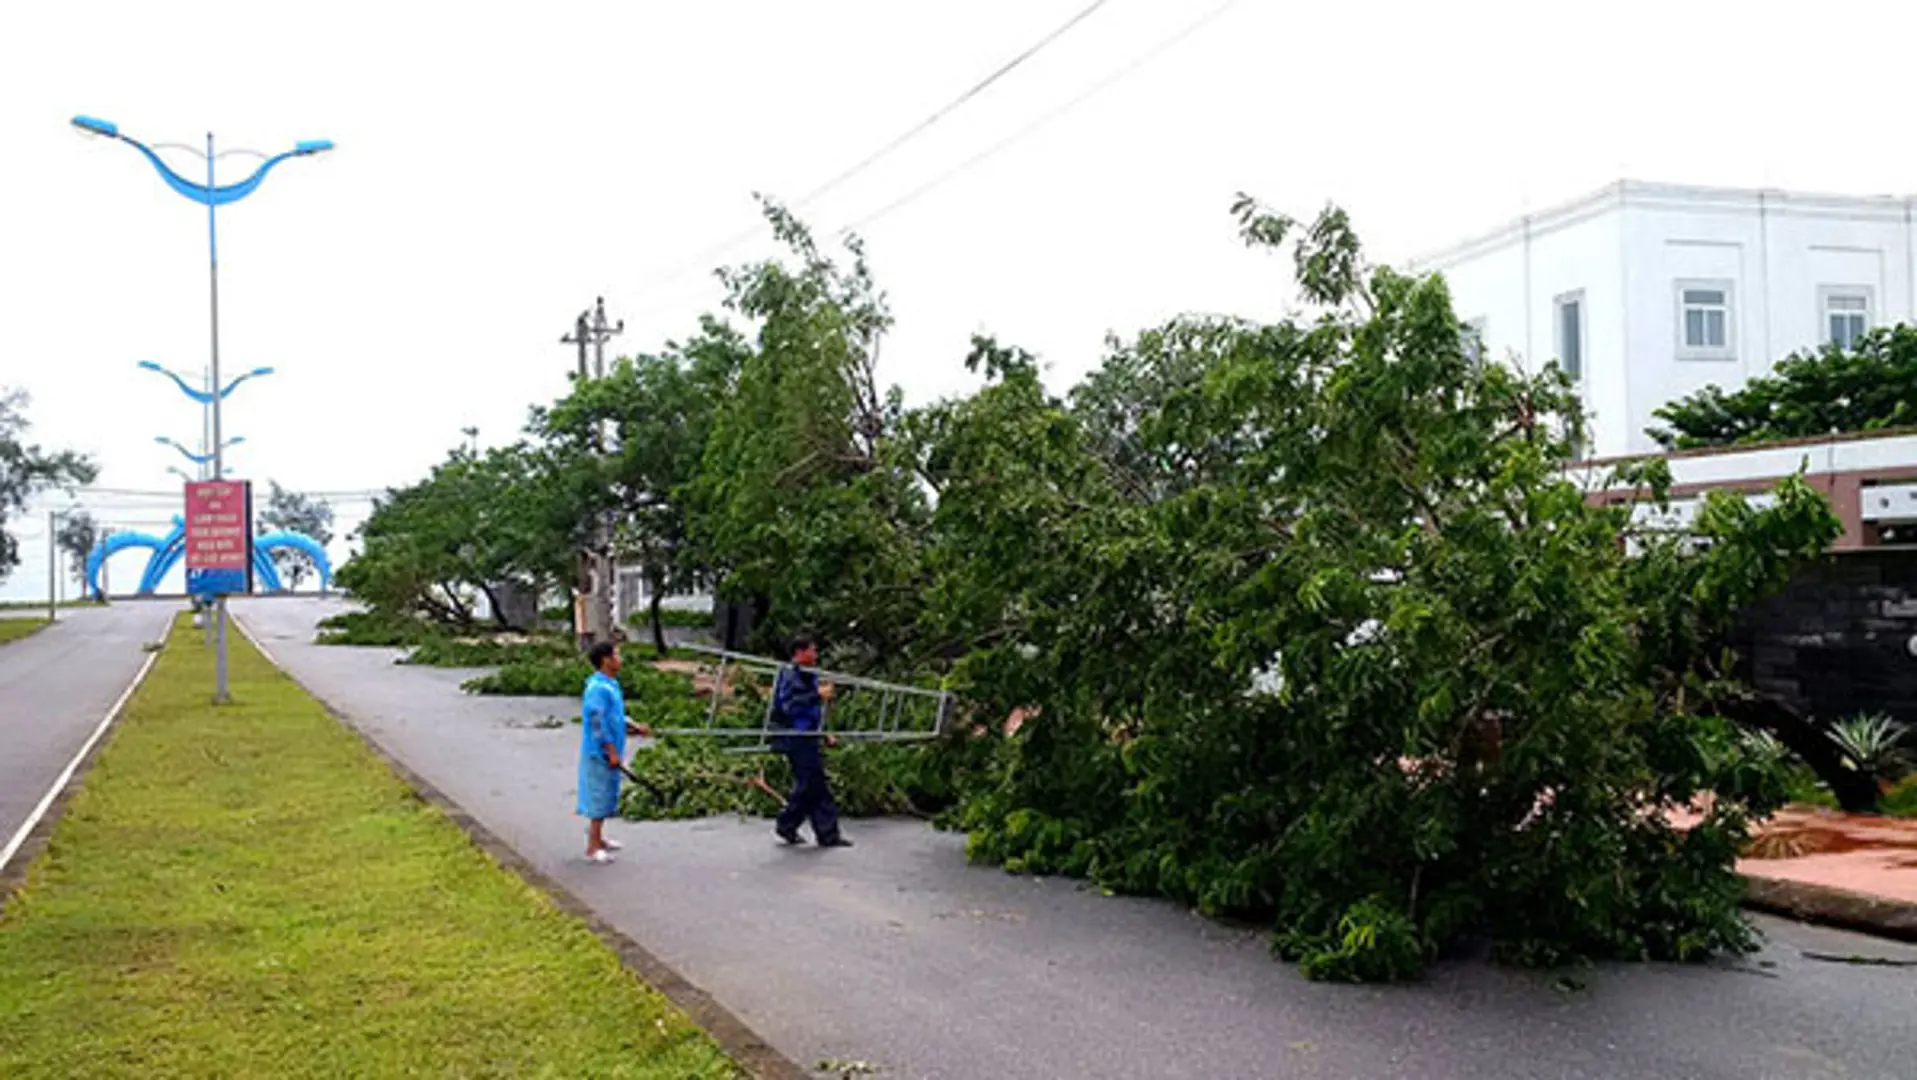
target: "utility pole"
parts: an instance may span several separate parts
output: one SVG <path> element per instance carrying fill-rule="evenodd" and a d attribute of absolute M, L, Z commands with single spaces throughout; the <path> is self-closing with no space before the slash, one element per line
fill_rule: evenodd
<path fill-rule="evenodd" d="M 58 549 L 57 526 L 58 511 L 49 510 L 48 515 L 48 618 L 50 623 L 57 621 L 57 603 L 56 596 Z"/>
<path fill-rule="evenodd" d="M 588 325 L 589 312 L 581 312 L 575 320 L 573 333 L 563 336 L 559 341 L 563 344 L 572 344 L 577 346 L 577 376 L 582 380 L 588 376 L 587 359 L 587 351 L 590 340 Z"/>
<path fill-rule="evenodd" d="M 624 325 L 622 319 L 613 327 L 608 327 L 603 297 L 596 298 L 591 336 L 595 351 L 595 378 L 605 377 L 605 344 L 612 336 L 623 333 Z"/>
<path fill-rule="evenodd" d="M 594 524 L 588 547 L 581 560 L 575 611 L 575 627 L 585 644 L 613 640 L 613 614 L 612 595 L 614 571 L 611 551 L 613 530 L 610 515 L 602 515 Z M 578 378 L 582 381 L 588 377 L 587 354 L 589 345 L 593 353 L 591 378 L 605 377 L 605 345 L 610 338 L 624 332 L 623 320 L 608 324 L 603 297 L 597 297 L 593 308 L 581 313 L 575 320 L 573 333 L 561 338 L 561 343 L 575 345 L 577 349 Z M 605 425 L 601 421 L 594 434 L 594 452 L 603 457 L 606 441 Z"/>

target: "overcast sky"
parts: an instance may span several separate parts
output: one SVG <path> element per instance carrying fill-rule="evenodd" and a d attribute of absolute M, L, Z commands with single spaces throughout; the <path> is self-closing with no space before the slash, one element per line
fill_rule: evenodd
<path fill-rule="evenodd" d="M 719 295 L 698 257 L 755 222 L 755 189 L 793 200 L 860 160 L 1085 7 L 1088 0 L 709 0 L 696 3 L 335 3 L 323 4 L 10 3 L 0 15 L 0 384 L 28 389 L 36 439 L 96 455 L 107 488 L 170 488 L 160 435 L 197 440 L 196 409 L 134 362 L 148 358 L 198 374 L 208 354 L 206 218 L 126 147 L 78 134 L 66 121 L 85 112 L 151 142 L 204 140 L 274 152 L 304 138 L 334 139 L 337 153 L 289 163 L 220 219 L 223 362 L 229 373 L 269 364 L 279 371 L 229 398 L 230 472 L 310 490 L 370 489 L 413 480 L 475 425 L 484 444 L 513 438 L 529 405 L 561 394 L 574 356 L 557 340 L 596 294 L 627 327 L 615 351 L 647 349 L 686 332 Z M 1299 214 L 1334 199 L 1349 209 L 1376 259 L 1400 260 L 1623 177 L 1870 194 L 1917 191 L 1917 145 L 1904 136 L 1917 5 L 1903 0 L 1761 6 L 1704 0 L 1590 4 L 1245 0 L 1160 52 L 1220 0 L 1111 0 L 1012 74 L 801 214 L 824 235 L 858 222 L 898 321 L 884 345 L 882 374 L 918 402 L 969 387 L 961 362 L 970 334 L 983 329 L 1042 354 L 1060 389 L 1097 361 L 1102 340 L 1192 309 L 1275 316 L 1287 302 L 1285 266 L 1239 246 L 1226 208 L 1241 188 Z M 106 519 L 163 531 L 164 507 L 125 497 L 94 496 Z M 969 168 L 951 171 L 1145 57 L 1151 61 Z M 43 594 L 45 564 L 29 561 L 0 596 Z M 20 525 L 30 561 L 45 523 Z M 751 241 L 708 263 L 763 254 Z"/>

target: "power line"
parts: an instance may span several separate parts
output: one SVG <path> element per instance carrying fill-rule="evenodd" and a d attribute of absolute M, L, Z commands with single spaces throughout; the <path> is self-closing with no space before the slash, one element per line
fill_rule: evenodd
<path fill-rule="evenodd" d="M 1070 18 L 1015 55 L 953 99 L 854 164 L 816 187 L 791 204 L 794 210 L 804 208 L 900 148 L 976 97 L 1106 5 L 1111 0 L 1094 0 Z M 643 289 L 648 292 L 696 270 L 706 269 L 711 262 L 759 234 L 766 227 L 762 221 L 694 257 L 683 261 L 672 271 L 655 279 Z"/>
<path fill-rule="evenodd" d="M 105 496 L 120 498 L 141 498 L 170 500 L 169 505 L 178 503 L 182 496 L 181 490 L 158 490 L 86 487 L 73 489 L 74 497 Z M 383 497 L 387 492 L 387 488 L 374 488 L 327 490 L 306 490 L 281 488 L 288 493 L 315 497 L 347 499 Z"/>
<path fill-rule="evenodd" d="M 842 227 L 839 232 L 843 234 L 863 227 L 911 203 L 1040 129 L 1081 104 L 1133 74 L 1236 6 L 1242 0 L 1225 0 L 1201 17 L 1152 47 L 1089 88 L 1001 140 L 872 212 Z"/>
<path fill-rule="evenodd" d="M 803 206 L 821 197 L 902 146 L 978 95 L 1103 7 L 1110 0 L 1095 0 L 1069 19 L 994 71 L 953 100 L 854 165 L 819 186 L 800 199 L 796 205 Z"/>

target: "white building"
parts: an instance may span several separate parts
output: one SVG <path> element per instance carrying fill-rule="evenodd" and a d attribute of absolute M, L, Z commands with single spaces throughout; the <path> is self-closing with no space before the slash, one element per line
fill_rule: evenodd
<path fill-rule="evenodd" d="M 1832 341 L 1847 342 L 1869 327 L 1911 321 L 1917 306 L 1917 198 L 1809 195 L 1772 191 L 1700 188 L 1624 181 L 1565 205 L 1530 215 L 1410 265 L 1412 272 L 1441 272 L 1449 284 L 1458 316 L 1476 329 L 1487 354 L 1535 371 L 1555 358 L 1574 376 L 1591 419 L 1590 456 L 1609 457 L 1657 450 L 1645 431 L 1662 405 L 1713 384 L 1732 391 L 1791 353 Z"/>

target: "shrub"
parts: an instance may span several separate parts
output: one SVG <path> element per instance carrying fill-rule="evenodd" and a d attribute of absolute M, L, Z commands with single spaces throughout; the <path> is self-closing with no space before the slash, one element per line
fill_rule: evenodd
<path fill-rule="evenodd" d="M 418 645 L 438 639 L 439 631 L 420 620 L 402 615 L 394 615 L 381 611 L 349 611 L 330 616 L 320 622 L 316 643 L 324 645 L 399 647 Z"/>
<path fill-rule="evenodd" d="M 499 635 L 472 638 L 434 637 L 421 643 L 402 659 L 402 663 L 429 666 L 459 668 L 493 667 L 524 662 L 556 662 L 576 657 L 577 649 L 568 641 L 559 638 Z"/>

